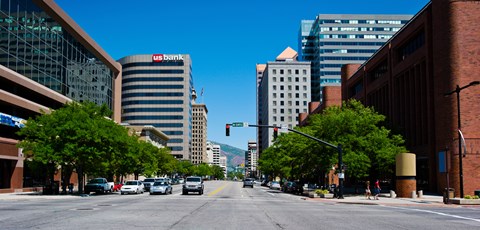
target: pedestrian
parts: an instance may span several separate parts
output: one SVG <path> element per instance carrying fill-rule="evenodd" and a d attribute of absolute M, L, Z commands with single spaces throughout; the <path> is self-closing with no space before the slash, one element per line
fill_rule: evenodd
<path fill-rule="evenodd" d="M 366 199 L 367 197 L 370 201 L 371 197 L 370 182 L 371 181 L 366 181 L 366 188 L 365 193 Z"/>
<path fill-rule="evenodd" d="M 375 200 L 379 200 L 378 197 L 381 191 L 380 184 L 379 185 L 379 180 L 377 179 L 374 186 Z"/>
<path fill-rule="evenodd" d="M 73 183 L 69 183 L 68 187 L 70 195 L 71 194 L 73 194 L 73 187 L 74 187 Z"/>

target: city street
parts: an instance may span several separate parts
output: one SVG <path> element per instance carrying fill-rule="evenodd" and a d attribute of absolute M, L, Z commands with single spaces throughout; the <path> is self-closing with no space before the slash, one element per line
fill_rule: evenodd
<path fill-rule="evenodd" d="M 136 195 L 121 195 L 117 193 L 102 195 L 93 195 L 86 197 L 68 196 L 16 195 L 8 198 L 0 197 L 0 229 L 109 229 L 248 229 L 381 229 L 476 229 L 480 228 L 480 207 L 469 207 L 451 206 L 445 207 L 433 206 L 379 205 L 349 204 L 334 202 L 324 202 L 318 199 L 310 199 L 300 196 L 288 194 L 258 186 L 251 188 L 242 188 L 242 182 L 222 181 L 206 181 L 205 192 L 202 196 L 195 194 L 181 195 L 181 185 L 175 185 L 173 195 L 151 195 L 147 193 Z"/>

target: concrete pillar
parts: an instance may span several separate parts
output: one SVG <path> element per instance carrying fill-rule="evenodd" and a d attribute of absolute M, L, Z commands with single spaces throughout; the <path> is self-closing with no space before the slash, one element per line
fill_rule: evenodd
<path fill-rule="evenodd" d="M 411 197 L 412 191 L 416 192 L 416 178 L 415 180 L 416 173 L 416 161 L 415 154 L 409 153 L 401 153 L 396 155 L 396 189 L 397 197 L 402 197 L 406 198 Z"/>

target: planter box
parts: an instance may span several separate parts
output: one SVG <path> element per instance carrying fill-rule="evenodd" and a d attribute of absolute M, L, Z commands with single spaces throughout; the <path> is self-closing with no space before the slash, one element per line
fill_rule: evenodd
<path fill-rule="evenodd" d="M 317 198 L 320 196 L 314 192 L 309 192 L 308 194 L 309 198 Z"/>
<path fill-rule="evenodd" d="M 452 204 L 469 205 L 480 205 L 480 199 L 466 199 L 456 198 L 453 198 L 449 199 Z"/>
<path fill-rule="evenodd" d="M 334 194 L 328 193 L 330 194 L 321 194 L 321 198 L 332 199 L 333 199 Z"/>

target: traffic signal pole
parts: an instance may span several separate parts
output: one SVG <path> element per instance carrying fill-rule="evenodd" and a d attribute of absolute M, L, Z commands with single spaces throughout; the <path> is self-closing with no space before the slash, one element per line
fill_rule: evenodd
<path fill-rule="evenodd" d="M 293 129 L 287 128 L 290 131 L 299 134 L 308 138 L 316 141 L 324 145 L 334 148 L 338 151 L 338 164 L 339 174 L 338 172 L 339 178 L 339 191 L 337 195 L 338 200 L 339 199 L 344 199 L 343 192 L 344 173 L 344 169 L 342 153 L 342 148 L 341 143 L 337 146 L 325 141 L 319 139 L 304 133 L 298 131 Z M 273 128 L 277 130 L 278 130 L 279 126 L 261 125 L 256 125 L 248 124 L 248 127 L 254 127 Z M 227 128 L 229 129 L 231 124 L 227 124 Z"/>

